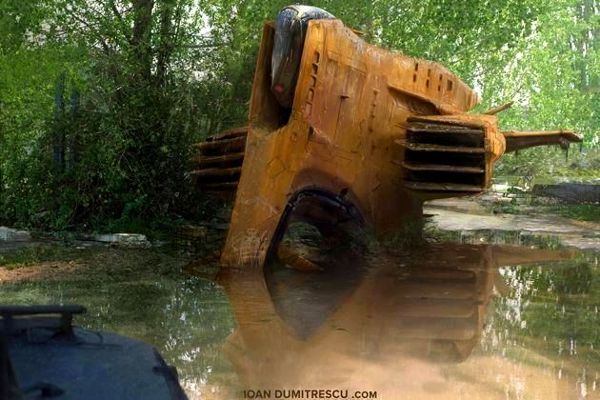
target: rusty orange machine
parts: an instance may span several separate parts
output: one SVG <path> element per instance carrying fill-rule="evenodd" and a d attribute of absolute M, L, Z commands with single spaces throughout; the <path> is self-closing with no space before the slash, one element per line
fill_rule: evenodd
<path fill-rule="evenodd" d="M 581 139 L 576 134 L 566 131 L 538 132 L 500 132 L 495 114 L 503 107 L 480 114 L 467 114 L 478 102 L 477 94 L 456 76 L 439 64 L 394 53 L 366 43 L 357 33 L 332 16 L 305 22 L 299 49 L 288 49 L 299 61 L 289 89 L 274 83 L 274 46 L 279 25 L 265 23 L 256 67 L 250 104 L 248 127 L 231 130 L 197 145 L 194 174 L 202 190 L 234 193 L 235 200 L 228 234 L 221 258 L 222 263 L 228 265 L 262 265 L 273 252 L 291 218 L 308 221 L 324 232 L 330 231 L 342 221 L 352 219 L 371 229 L 377 236 L 416 230 L 421 226 L 423 202 L 427 200 L 477 194 L 490 186 L 494 163 L 506 152 L 538 145 L 557 144 L 564 146 Z M 279 97 L 286 90 L 293 96 L 288 104 Z M 294 68 L 293 62 L 284 68 Z"/>

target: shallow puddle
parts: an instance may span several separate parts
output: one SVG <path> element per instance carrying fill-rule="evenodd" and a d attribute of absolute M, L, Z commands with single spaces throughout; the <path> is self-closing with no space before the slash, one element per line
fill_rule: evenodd
<path fill-rule="evenodd" d="M 91 329 L 113 331 L 150 342 L 177 368 L 184 386 L 191 399 L 297 398 L 458 399 L 600 399 L 600 313 L 600 270 L 597 253 L 534 249 L 522 247 L 446 243 L 426 245 L 410 250 L 334 253 L 318 261 L 323 271 L 299 271 L 280 264 L 271 264 L 264 272 L 254 269 L 222 269 L 215 281 L 174 272 L 161 273 L 161 255 L 140 251 L 126 254 L 145 266 L 135 269 L 135 262 L 123 269 L 108 265 L 88 280 L 74 267 L 52 279 L 32 278 L 0 284 L 0 303 L 78 303 L 86 306 L 89 313 L 76 322 Z M 96 250 L 89 256 L 96 260 L 119 261 L 113 250 Z M 173 265 L 180 269 L 188 260 L 175 258 Z M 73 257 L 83 266 L 87 259 Z"/>

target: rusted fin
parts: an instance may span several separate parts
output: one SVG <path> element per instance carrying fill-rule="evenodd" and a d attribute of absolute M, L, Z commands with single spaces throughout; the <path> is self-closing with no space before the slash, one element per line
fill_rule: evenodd
<path fill-rule="evenodd" d="M 463 153 L 481 154 L 485 153 L 485 149 L 478 147 L 456 146 L 449 146 L 432 144 L 410 143 L 397 140 L 395 142 L 400 145 L 412 151 L 423 152 L 440 152 Z"/>
<path fill-rule="evenodd" d="M 213 178 L 217 179 L 224 178 L 237 177 L 241 172 L 241 167 L 236 167 L 232 168 L 211 168 L 195 170 L 190 173 L 195 176 L 199 179 L 206 178 Z"/>
<path fill-rule="evenodd" d="M 211 166 L 229 166 L 234 164 L 237 165 L 241 165 L 243 161 L 244 157 L 244 152 L 233 153 L 213 156 L 204 156 L 202 155 L 196 156 L 191 160 L 200 168 L 198 169 L 205 168 Z"/>
<path fill-rule="evenodd" d="M 481 122 L 473 121 L 464 121 L 458 118 L 433 116 L 417 116 L 408 118 L 407 134 L 406 139 L 395 141 L 406 149 L 402 166 L 407 187 L 418 191 L 437 192 L 478 192 L 485 186 L 485 129 Z"/>
<path fill-rule="evenodd" d="M 456 192 L 481 192 L 484 188 L 483 186 L 451 183 L 440 183 L 422 182 L 418 182 L 406 181 L 405 184 L 406 187 L 413 190 L 424 191 Z"/>
<path fill-rule="evenodd" d="M 481 173 L 485 172 L 484 168 L 480 167 L 473 167 L 452 165 L 432 164 L 427 164 L 411 163 L 405 162 L 401 164 L 406 169 L 414 171 L 431 171 L 452 172 L 474 174 Z"/>
<path fill-rule="evenodd" d="M 247 136 L 248 130 L 248 126 L 240 127 L 230 129 L 222 132 L 216 135 L 209 136 L 206 140 L 207 142 L 218 141 L 234 138 L 238 137 Z"/>
<path fill-rule="evenodd" d="M 411 132 L 426 132 L 430 133 L 451 134 L 459 134 L 478 135 L 483 136 L 484 132 L 483 128 L 475 128 L 466 126 L 431 123 L 413 122 L 408 125 L 407 130 Z"/>
<path fill-rule="evenodd" d="M 434 116 L 412 115 L 407 120 L 408 124 L 421 123 L 434 124 L 450 128 L 459 126 L 462 127 L 466 127 L 476 129 L 485 129 L 485 125 L 481 121 L 475 120 L 466 120 L 459 118 L 453 118 L 453 116 L 446 116 L 432 115 Z"/>
<path fill-rule="evenodd" d="M 243 152 L 245 148 L 246 140 L 246 136 L 241 136 L 232 138 L 215 141 L 204 142 L 200 143 L 194 144 L 194 147 L 199 150 L 203 154 L 224 154 L 230 152 Z"/>
<path fill-rule="evenodd" d="M 239 127 L 208 137 L 205 142 L 195 144 L 194 147 L 198 152 L 192 159 L 192 163 L 194 170 L 190 173 L 195 179 L 197 185 L 202 191 L 214 193 L 220 195 L 230 195 L 235 194 L 239 181 L 241 173 L 241 169 L 245 154 L 245 148 L 248 130 L 248 127 Z"/>

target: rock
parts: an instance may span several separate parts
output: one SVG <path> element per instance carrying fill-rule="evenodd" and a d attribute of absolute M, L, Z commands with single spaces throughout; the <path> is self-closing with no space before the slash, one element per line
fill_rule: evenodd
<path fill-rule="evenodd" d="M 102 234 L 94 235 L 92 240 L 100 242 L 112 244 L 125 247 L 142 247 L 144 248 L 151 247 L 151 244 L 148 240 L 145 235 L 141 234 L 121 233 L 115 233 L 113 234 Z"/>
<path fill-rule="evenodd" d="M 557 198 L 566 203 L 600 203 L 600 185 L 594 184 L 568 183 L 559 183 L 561 184 L 549 185 L 535 185 L 533 188 L 533 194 L 539 196 Z"/>
<path fill-rule="evenodd" d="M 0 241 L 8 241 L 17 242 L 27 241 L 31 240 L 31 236 L 29 232 L 1 226 L 0 229 Z"/>
<path fill-rule="evenodd" d="M 301 271 L 321 271 L 325 270 L 322 267 L 300 254 L 292 248 L 286 245 L 281 244 L 278 250 L 278 254 L 279 259 L 289 267 Z"/>

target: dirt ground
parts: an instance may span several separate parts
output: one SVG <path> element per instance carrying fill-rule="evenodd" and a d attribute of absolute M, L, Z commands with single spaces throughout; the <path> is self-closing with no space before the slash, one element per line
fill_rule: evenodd
<path fill-rule="evenodd" d="M 39 243 L 32 245 L 0 252 L 0 284 L 28 281 L 41 280 L 53 281 L 68 278 L 72 280 L 103 281 L 138 276 L 147 278 L 151 275 L 165 275 L 180 274 L 184 266 L 191 261 L 194 257 L 179 250 L 171 248 L 134 249 L 105 246 L 82 247 L 74 244 L 46 243 Z"/>

